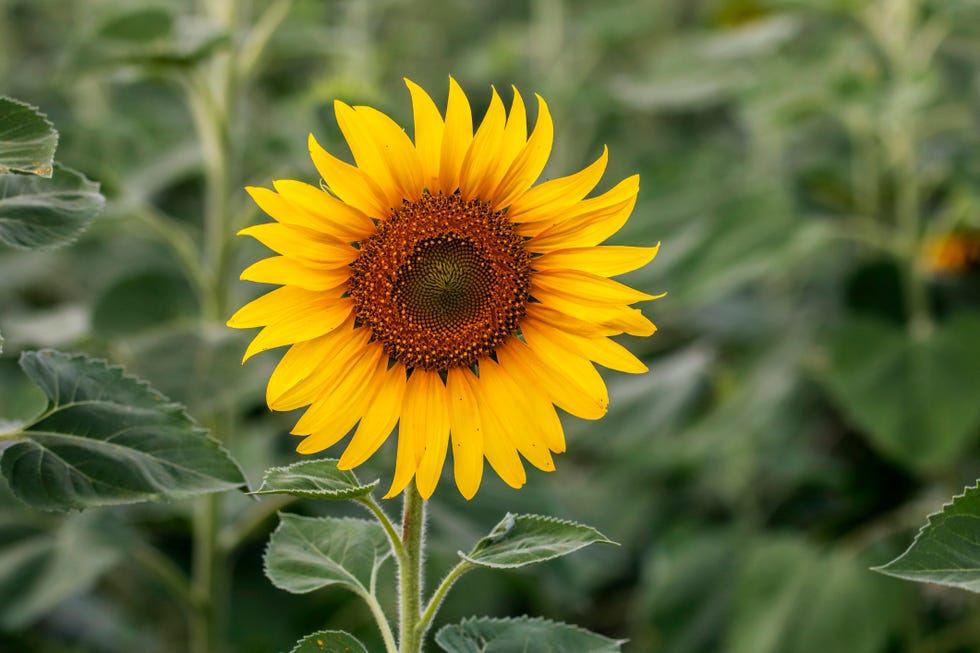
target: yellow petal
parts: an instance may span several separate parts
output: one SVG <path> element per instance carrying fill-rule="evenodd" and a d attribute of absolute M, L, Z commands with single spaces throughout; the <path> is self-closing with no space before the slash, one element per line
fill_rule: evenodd
<path fill-rule="evenodd" d="M 406 368 L 400 363 L 396 363 L 392 368 L 386 371 L 377 395 L 372 399 L 370 409 L 365 412 L 349 444 L 337 464 L 338 469 L 351 469 L 362 464 L 376 452 L 392 432 L 401 415 L 406 384 Z"/>
<path fill-rule="evenodd" d="M 536 270 L 553 270 L 564 269 L 577 270 L 605 277 L 611 277 L 643 267 L 655 257 L 659 249 L 659 245 L 652 247 L 608 246 L 574 248 L 555 250 L 533 259 L 533 265 Z"/>
<path fill-rule="evenodd" d="M 552 426 L 545 415 L 536 413 L 533 406 L 528 402 L 525 390 L 517 386 L 501 367 L 491 359 L 486 359 L 480 362 L 480 380 L 491 408 L 494 412 L 499 425 L 511 444 L 532 464 L 539 469 L 546 471 L 555 471 L 554 463 L 540 432 Z M 556 422 L 558 417 L 552 412 Z"/>
<path fill-rule="evenodd" d="M 352 206 L 371 218 L 380 220 L 388 216 L 392 207 L 388 202 L 386 194 L 370 179 L 357 168 L 333 156 L 320 146 L 311 133 L 308 141 L 311 157 L 315 166 L 332 193 L 342 201 Z"/>
<path fill-rule="evenodd" d="M 243 363 L 256 354 L 273 348 L 305 341 L 322 335 L 331 331 L 344 322 L 353 310 L 353 303 L 347 297 L 338 299 L 331 299 L 329 304 L 317 307 L 305 307 L 283 312 L 282 317 L 263 328 L 250 343 L 243 357 Z"/>
<path fill-rule="evenodd" d="M 622 330 L 614 330 L 595 322 L 587 321 L 560 311 L 539 301 L 529 303 L 526 307 L 526 316 L 546 323 L 570 333 L 588 337 L 606 336 L 620 334 Z"/>
<path fill-rule="evenodd" d="M 519 388 L 529 407 L 536 432 L 545 445 L 552 451 L 556 453 L 563 453 L 566 447 L 562 425 L 557 415 L 547 390 L 541 386 L 538 380 L 527 366 L 517 366 L 505 367 L 502 363 L 500 366 Z"/>
<path fill-rule="evenodd" d="M 589 362 L 578 356 L 547 343 L 540 343 L 539 333 L 534 333 L 534 338 L 526 345 L 516 338 L 509 339 L 505 345 L 496 349 L 499 362 L 508 369 L 512 367 L 523 367 L 522 373 L 533 375 L 541 386 L 547 388 L 553 402 L 567 412 L 583 419 L 599 419 L 606 413 L 608 406 L 608 394 L 601 378 Z"/>
<path fill-rule="evenodd" d="M 423 449 L 416 474 L 416 484 L 423 499 L 428 499 L 434 491 L 442 472 L 448 446 L 450 426 L 447 395 L 445 386 L 438 372 L 427 372 L 416 369 L 411 376 L 420 375 L 419 389 L 414 402 L 410 405 L 407 400 L 402 425 L 414 433 L 415 443 L 424 442 Z"/>
<path fill-rule="evenodd" d="M 297 435 L 321 434 L 321 439 L 337 436 L 330 444 L 336 442 L 348 432 L 362 415 L 371 396 L 363 397 L 364 407 L 359 404 L 361 397 L 369 388 L 375 390 L 379 387 L 378 376 L 378 369 L 383 357 L 381 346 L 366 348 L 361 358 L 323 385 L 319 394 L 290 432 Z"/>
<path fill-rule="evenodd" d="M 517 450 L 497 416 L 498 407 L 490 403 L 490 398 L 483 379 L 474 376 L 470 381 L 477 402 L 481 407 L 484 453 L 491 467 L 506 484 L 514 488 L 521 488 L 526 482 L 526 473 Z"/>
<path fill-rule="evenodd" d="M 319 188 L 306 183 L 294 180 L 278 180 L 273 182 L 276 191 L 290 203 L 302 209 L 315 218 L 318 229 L 334 236 L 345 243 L 359 241 L 373 233 L 376 229 L 373 220 L 356 208 L 341 201 Z"/>
<path fill-rule="evenodd" d="M 291 389 L 304 382 L 317 368 L 325 357 L 332 349 L 329 340 L 337 338 L 338 334 L 347 340 L 348 336 L 345 329 L 341 327 L 321 337 L 295 344 L 289 348 L 272 373 L 266 388 L 266 396 L 267 404 L 272 408 L 278 398 Z"/>
<path fill-rule="evenodd" d="M 444 393 L 433 388 L 435 383 L 443 384 L 437 373 L 415 369 L 407 381 L 399 429 L 395 476 L 390 489 L 384 498 L 389 498 L 401 492 L 412 478 L 416 475 L 416 484 L 420 484 L 421 480 L 418 476 L 421 472 L 420 464 L 425 456 L 430 432 L 440 433 L 444 439 L 448 440 L 448 416 Z M 434 460 L 429 457 L 427 472 L 431 474 Z M 426 478 L 426 489 L 432 480 Z M 419 490 L 421 495 L 423 489 L 420 485 Z M 445 453 L 443 449 L 443 461 Z"/>
<path fill-rule="evenodd" d="M 412 99 L 414 118 L 414 139 L 416 148 L 422 168 L 424 186 L 434 193 L 439 187 L 439 174 L 444 125 L 441 114 L 429 95 L 420 87 L 411 80 L 404 80 L 410 91 Z"/>
<path fill-rule="evenodd" d="M 276 256 L 261 260 L 247 267 L 240 275 L 241 280 L 280 285 L 290 285 L 313 291 L 336 291 L 331 295 L 339 297 L 343 292 L 342 288 L 347 282 L 350 276 L 350 271 L 343 268 L 335 268 L 309 267 L 298 260 L 283 256 Z"/>
<path fill-rule="evenodd" d="M 536 234 L 536 228 L 549 224 L 545 222 L 537 223 L 530 228 L 518 229 L 518 233 L 525 236 L 532 236 L 529 246 L 530 251 L 543 253 L 558 249 L 595 246 L 601 243 L 619 230 L 628 219 L 635 205 L 638 189 L 638 175 L 625 180 L 604 195 L 581 202 L 577 208 Z"/>
<path fill-rule="evenodd" d="M 535 128 L 530 138 L 512 162 L 494 194 L 495 199 L 494 208 L 502 208 L 507 207 L 525 192 L 537 180 L 544 168 L 550 155 L 553 143 L 553 122 L 547 106 L 541 97 L 537 96 L 539 110 Z"/>
<path fill-rule="evenodd" d="M 483 430 L 480 409 L 471 385 L 477 380 L 470 370 L 459 368 L 450 368 L 447 373 L 446 385 L 450 419 L 454 468 L 454 474 L 459 491 L 468 501 L 475 495 L 481 483 L 483 471 Z M 473 377 L 471 381 L 466 377 Z"/>
<path fill-rule="evenodd" d="M 474 136 L 461 166 L 459 184 L 461 194 L 464 200 L 489 198 L 491 190 L 495 188 L 504 171 L 499 164 L 498 157 L 500 151 L 505 123 L 506 110 L 496 90 L 492 88 L 492 98 L 483 121 Z"/>
<path fill-rule="evenodd" d="M 511 108 L 508 114 L 499 153 L 498 162 L 505 170 L 510 165 L 521 150 L 526 145 L 527 137 L 527 121 L 526 108 L 522 97 L 516 87 L 512 85 L 513 98 Z"/>
<path fill-rule="evenodd" d="M 277 223 L 265 223 L 241 229 L 238 234 L 254 237 L 267 247 L 280 254 L 296 258 L 315 266 L 331 268 L 339 268 L 349 265 L 358 256 L 358 250 L 332 236 L 302 227 Z"/>
<path fill-rule="evenodd" d="M 354 113 L 361 121 L 362 126 L 372 138 L 391 174 L 395 187 L 399 190 L 400 200 L 417 201 L 421 195 L 424 185 L 422 168 L 417 150 L 405 131 L 387 115 L 369 106 L 357 106 Z"/>
<path fill-rule="evenodd" d="M 561 295 L 585 303 L 608 304 L 630 304 L 640 301 L 656 299 L 657 297 L 634 289 L 617 281 L 589 273 L 562 269 L 560 270 L 546 270 L 533 273 L 531 277 L 531 294 L 535 297 L 535 289 L 541 288 L 555 295 Z"/>
<path fill-rule="evenodd" d="M 393 176 L 382 153 L 375 143 L 375 134 L 368 130 L 356 114 L 353 108 L 337 99 L 333 104 L 337 122 L 353 155 L 358 168 L 364 175 L 375 183 L 382 193 L 384 200 L 388 207 L 394 207 L 400 204 L 401 197 Z"/>
<path fill-rule="evenodd" d="M 534 298 L 544 306 L 584 322 L 593 323 L 606 331 L 602 335 L 616 335 L 622 333 L 640 336 L 651 336 L 656 330 L 655 325 L 646 318 L 640 310 L 621 305 L 605 305 L 580 302 L 563 294 L 554 294 L 538 286 L 534 293 Z"/>
<path fill-rule="evenodd" d="M 443 133 L 440 162 L 439 176 L 442 191 L 447 194 L 452 194 L 459 186 L 460 169 L 473 137 L 471 108 L 465 94 L 454 79 L 450 76 L 450 87 Z"/>
<path fill-rule="evenodd" d="M 582 357 L 595 362 L 608 368 L 629 373 L 644 373 L 648 369 L 644 364 L 625 348 L 606 337 L 584 337 L 564 331 L 551 325 L 528 316 L 522 324 L 522 329 L 525 324 L 529 324 L 546 338 L 560 347 L 574 351 Z"/>
<path fill-rule="evenodd" d="M 575 174 L 547 181 L 531 188 L 511 203 L 508 209 L 508 215 L 515 223 L 527 223 L 553 219 L 556 214 L 560 214 L 568 208 L 573 206 L 589 193 L 601 178 L 607 164 L 608 150 L 604 146 L 602 155 L 592 164 Z"/>

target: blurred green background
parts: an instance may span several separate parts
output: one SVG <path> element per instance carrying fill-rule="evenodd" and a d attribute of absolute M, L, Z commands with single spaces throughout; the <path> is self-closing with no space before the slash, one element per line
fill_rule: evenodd
<path fill-rule="evenodd" d="M 443 107 L 451 73 L 482 117 L 493 84 L 509 101 L 511 85 L 546 98 L 556 121 L 555 150 L 544 177 L 577 172 L 609 145 L 611 162 L 600 191 L 633 172 L 641 174 L 640 202 L 616 243 L 663 244 L 659 258 L 624 281 L 668 296 L 643 308 L 660 330 L 653 338 L 623 341 L 651 366 L 642 377 L 608 373 L 611 411 L 600 423 L 565 420 L 569 445 L 554 474 L 530 473 L 527 488 L 513 492 L 489 474 L 474 501 L 460 500 L 447 473 L 431 505 L 430 588 L 452 562 L 507 511 L 549 514 L 593 525 L 622 546 L 593 548 L 526 572 L 469 574 L 453 590 L 436 626 L 474 614 L 546 616 L 631 641 L 624 649 L 638 653 L 970 652 L 980 650 L 980 602 L 965 591 L 893 580 L 868 570 L 902 553 L 927 515 L 980 476 L 980 4 L 974 0 L 540 0 L 500 3 L 452 0 L 218 2 L 4 0 L 0 10 L 0 92 L 41 107 L 61 132 L 58 159 L 102 183 L 108 208 L 76 244 L 52 252 L 0 252 L 0 415 L 12 420 L 36 414 L 41 403 L 15 365 L 18 351 L 43 345 L 98 354 L 149 380 L 203 422 L 230 408 L 239 418 L 229 445 L 255 484 L 266 466 L 299 460 L 288 432 L 296 416 L 269 414 L 262 393 L 277 353 L 238 365 L 248 337 L 207 320 L 177 243 L 199 244 L 209 188 L 189 90 L 224 66 L 239 66 L 241 82 L 222 91 L 230 134 L 226 200 L 236 228 L 262 219 L 241 187 L 287 177 L 317 183 L 305 141 L 311 130 L 330 151 L 349 157 L 332 116 L 332 99 L 376 106 L 410 128 L 412 112 L 403 76 L 420 83 Z M 189 565 L 189 505 L 145 505 L 59 517 L 29 512 L 0 488 L 0 652 L 165 652 L 185 650 L 186 626 L 176 605 L 133 553 L 149 542 Z M 233 558 L 227 648 L 241 653 L 286 650 L 299 636 L 320 627 L 350 629 L 376 650 L 380 642 L 364 607 L 339 589 L 296 598 L 272 587 L 260 569 L 271 518 L 243 533 Z M 231 309 L 263 290 L 235 280 L 242 267 L 264 255 L 261 247 L 239 238 L 227 267 Z M 229 496 L 225 528 L 235 531 L 255 508 L 251 499 Z M 386 446 L 358 475 L 389 480 L 395 448 Z M 289 509 L 312 515 L 346 508 L 299 503 Z"/>

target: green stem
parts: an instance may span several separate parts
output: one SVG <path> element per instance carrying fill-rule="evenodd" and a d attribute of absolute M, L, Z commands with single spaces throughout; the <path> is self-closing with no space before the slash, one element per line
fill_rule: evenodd
<path fill-rule="evenodd" d="M 217 528 L 221 494 L 212 494 L 199 499 L 195 506 L 192 592 L 197 609 L 191 614 L 191 653 L 214 653 L 218 651 L 222 630 L 221 625 L 223 618 L 223 575 L 224 559 L 219 557 L 217 543 Z"/>
<path fill-rule="evenodd" d="M 418 637 L 420 641 L 424 641 L 425 635 L 429 628 L 434 617 L 446 595 L 457 580 L 475 566 L 465 560 L 461 560 L 449 573 L 443 580 L 429 601 L 416 627 Z"/>
<path fill-rule="evenodd" d="M 394 635 L 382 608 L 375 595 L 370 592 L 357 592 L 368 606 L 379 628 L 385 645 L 385 649 L 387 653 L 398 653 L 398 648 L 394 638 Z"/>
<path fill-rule="evenodd" d="M 372 512 L 385 531 L 391 544 L 398 563 L 399 567 L 403 566 L 406 562 L 406 555 L 404 546 L 402 544 L 401 537 L 396 530 L 394 525 L 391 520 L 374 498 L 372 494 L 358 499 L 358 502 Z"/>
<path fill-rule="evenodd" d="M 405 553 L 399 568 L 400 640 L 399 653 L 421 653 L 421 633 L 417 627 L 420 621 L 423 566 L 423 547 L 425 524 L 425 503 L 420 496 L 414 483 L 410 483 L 404 494 L 404 503 L 401 541 Z"/>

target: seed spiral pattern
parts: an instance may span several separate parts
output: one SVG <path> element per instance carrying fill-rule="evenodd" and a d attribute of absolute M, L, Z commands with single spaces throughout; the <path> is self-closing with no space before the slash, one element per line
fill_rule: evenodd
<path fill-rule="evenodd" d="M 516 332 L 525 313 L 530 283 L 530 256 L 511 222 L 499 211 L 493 211 L 488 202 L 462 200 L 458 194 L 449 195 L 424 193 L 418 201 L 405 203 L 378 225 L 377 232 L 360 243 L 360 255 L 351 265 L 350 292 L 358 322 L 371 329 L 373 337 L 383 345 L 387 355 L 413 369 L 440 370 L 471 365 L 492 354 L 496 347 Z"/>

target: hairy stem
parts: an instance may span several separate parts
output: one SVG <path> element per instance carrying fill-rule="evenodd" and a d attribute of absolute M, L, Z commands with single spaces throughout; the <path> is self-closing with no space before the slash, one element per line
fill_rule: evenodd
<path fill-rule="evenodd" d="M 399 653 L 420 653 L 422 638 L 418 628 L 421 614 L 421 603 L 423 568 L 424 559 L 423 550 L 425 523 L 425 504 L 414 484 L 410 483 L 404 494 L 404 501 L 401 542 L 404 549 L 404 557 L 399 562 L 400 645 Z"/>

